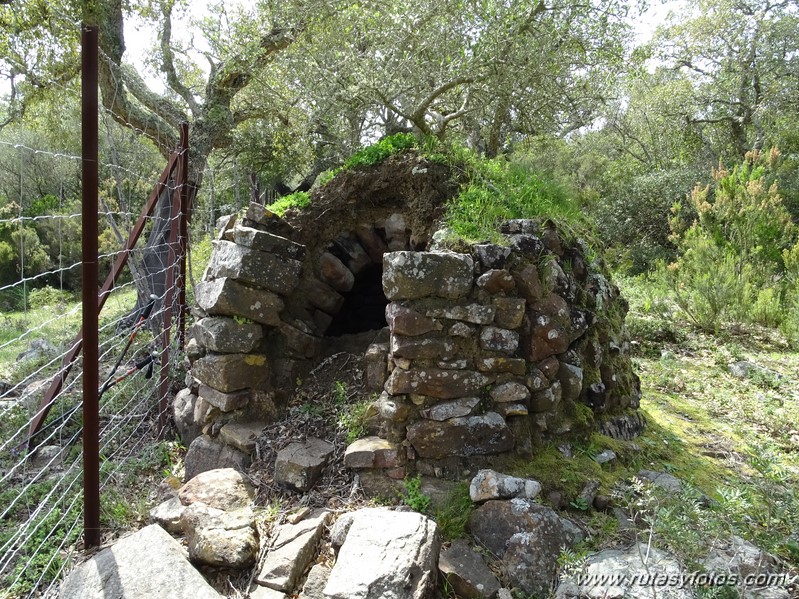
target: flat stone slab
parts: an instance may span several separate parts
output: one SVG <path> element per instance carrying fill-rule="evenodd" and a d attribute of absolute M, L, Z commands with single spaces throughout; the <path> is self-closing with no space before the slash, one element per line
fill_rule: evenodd
<path fill-rule="evenodd" d="M 376 508 L 366 508 L 353 513 L 351 522 L 324 591 L 325 599 L 424 599 L 436 584 L 436 566 L 440 547 L 435 522 L 420 514 L 413 512 L 399 512 Z"/>
<path fill-rule="evenodd" d="M 193 568 L 186 558 L 185 552 L 181 545 L 159 526 L 153 524 L 121 540 L 74 569 L 61 585 L 58 596 L 62 599 L 139 599 L 145 597 L 149 599 L 220 599 L 221 595 L 212 588 L 198 571 Z"/>
<path fill-rule="evenodd" d="M 247 422 L 245 423 L 229 423 L 223 426 L 220 430 L 220 437 L 225 444 L 233 446 L 243 452 L 251 454 L 255 449 L 256 445 L 256 441 L 261 432 L 266 426 L 266 422 Z"/>
<path fill-rule="evenodd" d="M 400 451 L 404 453 L 404 449 L 397 444 L 378 437 L 366 437 L 355 441 L 345 449 L 344 464 L 349 468 L 392 468 L 400 466 L 402 462 Z"/>
<path fill-rule="evenodd" d="M 204 472 L 227 467 L 243 470 L 249 465 L 250 459 L 248 455 L 240 451 L 206 435 L 202 435 L 194 440 L 190 445 L 185 458 L 185 477 L 187 481 Z"/>
<path fill-rule="evenodd" d="M 383 289 L 388 300 L 415 299 L 431 296 L 455 299 L 466 296 L 472 290 L 473 280 L 473 259 L 466 254 L 425 252 L 399 251 L 383 254 Z"/>
<path fill-rule="evenodd" d="M 273 534 L 271 548 L 267 554 L 265 559 L 255 580 L 260 585 L 279 591 L 291 591 L 312 561 L 317 546 L 329 517 L 329 512 L 325 510 L 317 510 L 308 518 L 296 524 L 287 524 L 279 526 Z"/>
<path fill-rule="evenodd" d="M 231 278 L 224 277 L 209 281 L 203 281 L 197 284 L 195 296 L 198 305 L 210 315 L 242 316 L 265 325 L 276 326 L 281 322 L 279 314 L 285 307 L 283 300 L 277 295 L 266 290 L 253 288 Z"/>
<path fill-rule="evenodd" d="M 650 584 L 657 576 L 666 581 L 672 576 L 680 580 L 682 576 L 687 575 L 675 558 L 664 552 L 642 543 L 624 549 L 608 549 L 588 557 L 581 571 L 581 579 L 587 581 L 600 581 L 615 580 L 615 585 L 595 583 L 580 583 L 575 579 L 564 580 L 558 587 L 555 595 L 556 599 L 604 599 L 610 597 L 634 597 L 644 599 L 692 599 L 694 595 L 691 586 L 673 585 L 669 586 Z M 620 585 L 619 581 L 628 581 Z M 633 584 L 634 580 L 641 584 Z"/>
<path fill-rule="evenodd" d="M 408 427 L 407 439 L 421 458 L 440 459 L 451 456 L 490 455 L 512 450 L 514 446 L 514 437 L 502 416 L 495 412 L 488 412 L 482 415 L 453 418 L 442 422 L 430 420 L 419 420 Z"/>
<path fill-rule="evenodd" d="M 315 438 L 309 438 L 304 442 L 292 443 L 278 452 L 275 467 L 275 481 L 295 489 L 301 492 L 306 492 L 314 485 L 319 478 L 333 453 L 333 446 L 328 442 Z"/>
<path fill-rule="evenodd" d="M 491 599 L 495 597 L 500 588 L 500 584 L 493 572 L 489 569 L 481 555 L 474 551 L 466 541 L 456 539 L 448 548 L 441 551 L 438 564 L 440 572 L 458 596 L 467 599 Z"/>
<path fill-rule="evenodd" d="M 254 488 L 247 478 L 241 473 L 231 468 L 224 468 L 204 472 L 198 475 L 185 484 L 178 492 L 178 496 L 183 505 L 190 505 L 194 503 L 202 503 L 210 507 L 224 510 L 228 510 L 247 506 L 254 501 L 256 493 Z"/>

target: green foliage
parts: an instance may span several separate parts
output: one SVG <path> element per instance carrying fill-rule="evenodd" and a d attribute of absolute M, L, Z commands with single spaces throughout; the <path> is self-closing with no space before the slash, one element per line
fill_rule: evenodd
<path fill-rule="evenodd" d="M 705 330 L 717 332 L 725 321 L 754 322 L 770 326 L 780 325 L 787 316 L 787 304 L 795 290 L 792 272 L 797 231 L 775 185 L 766 186 L 766 174 L 773 169 L 780 154 L 773 150 L 766 155 L 750 151 L 743 163 L 729 171 L 721 167 L 713 172 L 714 186 L 696 187 L 689 198 L 697 216 L 692 222 L 684 216 L 682 203 L 675 204 L 670 222 L 673 240 L 678 247 L 679 257 L 665 271 L 679 305 L 697 325 Z"/>
<path fill-rule="evenodd" d="M 299 191 L 282 197 L 275 202 L 266 207 L 279 216 L 284 216 L 289 209 L 300 210 L 309 206 L 311 202 L 310 195 L 306 192 Z"/>
<path fill-rule="evenodd" d="M 581 222 L 581 213 L 576 203 L 559 184 L 535 170 L 531 165 L 521 162 L 480 158 L 470 152 L 462 150 L 453 154 L 452 162 L 456 168 L 463 169 L 466 181 L 457 197 L 447 205 L 446 225 L 457 235 L 471 242 L 488 240 L 501 241 L 498 229 L 501 222 L 511 219 L 542 217 L 573 224 Z"/>
<path fill-rule="evenodd" d="M 59 305 L 64 305 L 72 301 L 73 297 L 71 293 L 57 289 L 48 285 L 41 288 L 32 290 L 28 297 L 29 306 L 33 309 Z"/>
<path fill-rule="evenodd" d="M 471 500 L 469 492 L 469 485 L 465 481 L 457 484 L 441 507 L 436 510 L 434 518 L 442 535 L 445 540 L 451 540 L 463 537 L 469 517 L 474 509 L 474 504 Z"/>
<path fill-rule="evenodd" d="M 390 156 L 404 150 L 417 147 L 417 141 L 414 135 L 405 133 L 400 133 L 385 137 L 376 143 L 360 150 L 351 156 L 343 165 L 343 169 L 351 169 L 363 166 L 369 166 L 374 165 L 384 160 Z"/>
<path fill-rule="evenodd" d="M 431 498 L 421 491 L 421 474 L 413 478 L 406 477 L 404 481 L 404 485 L 406 493 L 404 499 L 405 503 L 414 510 L 420 513 L 425 513 L 430 505 Z"/>

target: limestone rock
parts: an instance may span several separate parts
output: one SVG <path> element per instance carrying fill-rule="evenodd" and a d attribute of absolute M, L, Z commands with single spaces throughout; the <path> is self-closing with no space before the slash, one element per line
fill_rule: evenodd
<path fill-rule="evenodd" d="M 144 597 L 155 599 L 182 599 L 188 596 L 194 599 L 220 599 L 221 597 L 189 563 L 180 544 L 158 525 L 150 525 L 131 535 L 122 539 L 75 568 L 66 578 L 59 589 L 59 597 L 63 599 L 107 599 L 111 597 L 126 599 L 136 599 Z"/>
<path fill-rule="evenodd" d="M 275 479 L 277 483 L 283 484 L 301 492 L 306 492 L 313 486 L 320 477 L 329 460 L 333 453 L 333 446 L 329 443 L 320 439 L 311 437 L 304 442 L 295 442 L 278 452 L 275 465 Z"/>
<path fill-rule="evenodd" d="M 233 231 L 233 239 L 236 244 L 260 251 L 280 256 L 285 258 L 302 261 L 305 257 L 306 249 L 304 246 L 284 237 L 264 231 L 241 225 L 237 225 Z"/>
<path fill-rule="evenodd" d="M 501 587 L 496 577 L 488 567 L 481 555 L 473 550 L 467 542 L 459 539 L 454 541 L 449 547 L 441 551 L 438 564 L 440 572 L 457 596 L 466 599 L 493 599 Z"/>
<path fill-rule="evenodd" d="M 375 436 L 356 440 L 347 447 L 344 457 L 345 466 L 349 468 L 395 468 L 401 466 L 404 462 L 403 455 L 405 450 L 397 444 Z"/>
<path fill-rule="evenodd" d="M 328 314 L 336 314 L 342 308 L 345 298 L 331 287 L 315 278 L 304 279 L 300 284 L 299 289 L 302 297 L 306 298 L 310 304 Z"/>
<path fill-rule="evenodd" d="M 442 330 L 443 326 L 436 321 L 410 308 L 401 305 L 397 303 L 389 303 L 386 308 L 386 319 L 392 334 L 412 337 L 413 336 L 422 335 L 431 332 Z"/>
<path fill-rule="evenodd" d="M 525 360 L 521 358 L 497 357 L 492 357 L 488 358 L 479 358 L 476 362 L 476 366 L 479 371 L 485 373 L 509 373 L 520 376 L 525 374 L 527 368 L 527 364 Z"/>
<path fill-rule="evenodd" d="M 273 534 L 271 546 L 255 580 L 258 584 L 280 591 L 291 591 L 310 564 L 330 514 L 325 510 L 317 510 L 309 518 L 294 525 L 280 525 Z"/>
<path fill-rule="evenodd" d="M 406 221 L 404 217 L 401 213 L 393 213 L 385 220 L 385 231 L 389 249 L 393 251 L 405 250 L 408 246 L 408 235 Z"/>
<path fill-rule="evenodd" d="M 443 307 L 431 308 L 426 311 L 427 316 L 437 318 L 456 320 L 476 324 L 489 325 L 494 319 L 496 311 L 494 307 L 476 303 L 471 304 L 459 305 L 452 306 L 448 305 Z"/>
<path fill-rule="evenodd" d="M 475 408 L 480 404 L 480 397 L 469 397 L 452 401 L 439 403 L 432 406 L 419 412 L 422 417 L 430 420 L 443 421 L 458 417 L 469 416 Z"/>
<path fill-rule="evenodd" d="M 473 336 L 475 328 L 463 322 L 456 322 L 449 328 L 448 333 L 450 336 L 455 337 L 468 338 Z"/>
<path fill-rule="evenodd" d="M 538 413 L 553 411 L 560 402 L 561 398 L 561 390 L 560 383 L 556 382 L 551 385 L 542 391 L 537 392 L 532 394 L 530 405 L 530 411 Z"/>
<path fill-rule="evenodd" d="M 231 468 L 223 468 L 205 472 L 198 475 L 182 486 L 178 493 L 182 505 L 190 505 L 194 503 L 202 503 L 210 507 L 224 510 L 228 510 L 247 506 L 254 501 L 256 493 L 254 488 L 247 478 L 241 473 Z"/>
<path fill-rule="evenodd" d="M 302 267 L 302 262 L 251 249 L 237 244 L 225 241 L 215 241 L 212 256 L 205 275 L 210 279 L 230 278 L 283 295 L 288 295 L 297 285 Z"/>
<path fill-rule="evenodd" d="M 298 599 L 325 599 L 323 592 L 329 578 L 331 570 L 326 564 L 316 564 L 310 570 Z"/>
<path fill-rule="evenodd" d="M 497 297 L 492 301 L 496 311 L 494 321 L 497 326 L 507 329 L 515 329 L 521 326 L 524 318 L 526 303 L 525 299 L 512 297 Z"/>
<path fill-rule="evenodd" d="M 195 297 L 197 303 L 207 314 L 214 315 L 241 316 L 266 325 L 274 326 L 280 323 L 279 315 L 285 306 L 283 300 L 277 295 L 266 290 L 253 288 L 231 278 L 220 278 L 213 280 L 204 280 L 197 284 Z"/>
<path fill-rule="evenodd" d="M 639 471 L 637 475 L 640 479 L 645 480 L 658 487 L 669 494 L 676 495 L 682 492 L 683 488 L 682 481 L 676 477 L 666 472 L 658 472 L 644 469 Z"/>
<path fill-rule="evenodd" d="M 201 384 L 199 388 L 199 397 L 208 403 L 217 408 L 222 412 L 228 412 L 243 408 L 249 403 L 251 392 L 248 390 L 226 393 L 215 389 L 207 385 Z"/>
<path fill-rule="evenodd" d="M 423 458 L 439 459 L 451 456 L 491 455 L 511 450 L 514 445 L 513 435 L 502 417 L 495 412 L 488 412 L 482 415 L 454 418 L 441 422 L 430 420 L 419 420 L 408 427 L 407 437 L 417 454 Z"/>
<path fill-rule="evenodd" d="M 455 345 L 453 341 L 446 337 L 404 337 L 396 335 L 392 335 L 390 340 L 391 342 L 391 352 L 393 356 L 411 359 L 446 359 L 452 357 L 455 351 Z"/>
<path fill-rule="evenodd" d="M 523 384 L 515 382 L 508 382 L 494 386 L 490 392 L 490 396 L 493 401 L 500 403 L 525 402 L 529 400 L 531 396 L 529 389 Z"/>
<path fill-rule="evenodd" d="M 366 386 L 368 391 L 382 391 L 387 377 L 387 370 L 389 346 L 386 344 L 379 344 L 375 343 L 370 345 L 367 349 L 364 358 L 365 363 L 364 376 Z"/>
<path fill-rule="evenodd" d="M 568 402 L 574 402 L 578 401 L 582 393 L 583 379 L 583 370 L 573 365 L 561 362 L 559 367 L 558 378 L 561 384 L 562 400 Z"/>
<path fill-rule="evenodd" d="M 751 543 L 737 536 L 733 536 L 728 539 L 715 541 L 709 554 L 702 564 L 706 571 L 721 574 L 725 573 L 737 575 L 742 580 L 749 576 L 755 576 L 766 573 L 778 573 L 779 569 L 777 562 L 774 558 Z"/>
<path fill-rule="evenodd" d="M 407 394 L 411 393 L 444 399 L 452 399 L 474 395 L 489 382 L 488 378 L 480 373 L 469 371 L 435 369 L 413 370 L 407 370 L 395 369 L 390 376 L 386 384 L 386 391 L 393 395 Z"/>
<path fill-rule="evenodd" d="M 558 587 L 555 594 L 555 599 L 602 599 L 610 597 L 634 597 L 644 599 L 693 599 L 694 595 L 690 586 L 672 585 L 654 585 L 649 583 L 657 576 L 664 580 L 674 577 L 678 580 L 687 574 L 674 557 L 658 549 L 639 542 L 626 549 L 608 549 L 588 557 L 580 573 L 582 580 L 617 581 L 626 580 L 630 582 L 626 585 L 610 585 L 606 582 L 599 584 L 579 584 L 573 579 L 565 579 Z M 634 586 L 631 581 L 639 581 Z"/>
<path fill-rule="evenodd" d="M 614 461 L 617 457 L 615 453 L 611 450 L 604 450 L 595 456 L 594 459 L 600 465 Z"/>
<path fill-rule="evenodd" d="M 193 336 L 208 350 L 221 353 L 248 353 L 256 349 L 263 335 L 261 326 L 257 324 L 241 324 L 232 318 L 222 317 L 209 317 L 198 320 L 193 329 Z"/>
<path fill-rule="evenodd" d="M 421 514 L 410 512 L 400 512 L 371 508 L 355 511 L 350 527 L 324 590 L 325 599 L 425 599 L 434 587 L 436 579 L 436 564 L 440 547 L 435 523 Z"/>
<path fill-rule="evenodd" d="M 245 226 L 249 226 L 291 239 L 295 238 L 297 233 L 295 229 L 280 217 L 264 206 L 255 202 L 251 202 L 249 206 L 244 220 Z"/>
<path fill-rule="evenodd" d="M 510 354 L 514 353 L 518 349 L 519 343 L 519 332 L 491 326 L 487 326 L 482 329 L 480 336 L 480 344 L 483 350 L 494 351 Z"/>
<path fill-rule="evenodd" d="M 149 520 L 158 524 L 168 532 L 172 534 L 180 534 L 182 531 L 181 520 L 185 507 L 178 497 L 173 497 L 161 503 L 149 511 Z"/>
<path fill-rule="evenodd" d="M 528 499 L 513 499 L 509 501 L 490 500 L 475 510 L 469 518 L 469 529 L 478 541 L 503 560 L 510 583 L 530 594 L 545 596 L 549 594 L 557 569 L 557 559 L 567 540 L 561 520 L 555 511 L 550 508 L 537 504 Z"/>
<path fill-rule="evenodd" d="M 249 507 L 202 518 L 187 534 L 190 559 L 194 562 L 217 567 L 226 567 L 239 569 L 251 566 L 255 561 L 258 550 L 258 540 L 255 532 L 253 513 Z"/>
<path fill-rule="evenodd" d="M 258 354 L 209 354 L 194 363 L 192 369 L 193 375 L 206 385 L 224 393 L 228 393 L 248 388 L 268 391 L 269 373 L 266 356 Z"/>
<path fill-rule="evenodd" d="M 375 230 L 371 225 L 362 224 L 355 227 L 355 233 L 360 243 L 370 257 L 373 262 L 378 264 L 382 263 L 383 256 L 389 249 L 386 243 Z"/>
<path fill-rule="evenodd" d="M 355 280 L 354 274 L 335 256 L 329 252 L 325 252 L 319 257 L 318 270 L 320 279 L 325 283 L 335 290 L 341 293 L 349 292 L 353 287 Z"/>
<path fill-rule="evenodd" d="M 508 293 L 515 290 L 515 281 L 508 271 L 497 269 L 492 269 L 487 271 L 476 280 L 477 286 L 489 294 Z"/>
<path fill-rule="evenodd" d="M 223 442 L 240 450 L 245 453 L 251 454 L 255 450 L 257 438 L 266 426 L 266 422 L 252 421 L 240 423 L 229 423 L 224 425 L 220 430 L 220 437 Z"/>
<path fill-rule="evenodd" d="M 188 482 L 201 473 L 221 468 L 232 468 L 243 471 L 250 463 L 249 456 L 234 448 L 226 445 L 206 435 L 202 435 L 194 440 L 189 447 L 185 459 L 185 477 Z"/>
<path fill-rule="evenodd" d="M 532 304 L 540 300 L 543 296 L 543 287 L 540 280 L 537 268 L 533 265 L 528 265 L 518 271 L 512 272 L 519 292 L 526 300 Z"/>
<path fill-rule="evenodd" d="M 414 299 L 431 296 L 455 299 L 465 296 L 470 292 L 473 284 L 473 263 L 471 257 L 466 254 L 398 251 L 384 254 L 383 259 L 383 284 L 385 295 L 389 300 Z"/>
<path fill-rule="evenodd" d="M 481 469 L 470 482 L 470 497 L 473 502 L 477 503 L 495 499 L 507 499 L 518 498 L 532 499 L 539 495 L 542 486 L 537 481 L 530 479 L 524 479 L 502 474 L 490 469 Z"/>
<path fill-rule="evenodd" d="M 189 388 L 180 391 L 176 395 L 172 405 L 172 412 L 176 427 L 183 444 L 189 444 L 202 433 L 202 423 L 195 420 L 194 416 L 196 404 L 198 396 L 193 394 Z"/>
<path fill-rule="evenodd" d="M 536 362 L 543 360 L 548 357 L 565 352 L 568 348 L 570 342 L 566 330 L 546 315 L 538 315 L 534 321 L 528 349 L 528 356 L 531 361 Z"/>
<path fill-rule="evenodd" d="M 493 244 L 478 244 L 471 247 L 476 260 L 481 265 L 483 269 L 500 269 L 504 268 L 507 260 L 511 252 L 510 247 Z"/>

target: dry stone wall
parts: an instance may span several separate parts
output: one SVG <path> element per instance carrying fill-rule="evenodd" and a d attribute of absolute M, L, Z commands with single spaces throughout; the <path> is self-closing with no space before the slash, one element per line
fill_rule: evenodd
<path fill-rule="evenodd" d="M 319 362 L 327 335 L 387 326 L 389 343 L 372 345 L 365 354 L 366 385 L 379 395 L 372 428 L 375 435 L 352 444 L 344 459 L 349 467 L 399 479 L 416 472 L 457 478 L 466 466 L 488 456 L 512 452 L 528 456 L 544 439 L 587 434 L 596 429 L 627 437 L 639 433 L 645 422 L 636 414 L 641 389 L 630 362 L 623 324 L 627 306 L 583 241 L 566 238 L 550 221 L 518 220 L 502 224 L 502 243 L 465 246 L 449 252 L 432 222 L 421 217 L 410 203 L 363 202 L 349 201 L 349 212 L 336 214 L 337 227 L 295 217 L 296 228 L 258 204 L 252 204 L 245 215 L 222 221 L 210 263 L 197 290 L 198 319 L 190 334 L 191 375 L 175 402 L 174 414 L 184 442 L 191 443 L 187 457 L 187 478 L 210 468 L 245 465 L 259 429 L 283 412 L 296 382 Z M 426 173 L 416 162 L 407 177 Z M 360 203 L 373 208 L 361 214 L 351 206 Z"/>

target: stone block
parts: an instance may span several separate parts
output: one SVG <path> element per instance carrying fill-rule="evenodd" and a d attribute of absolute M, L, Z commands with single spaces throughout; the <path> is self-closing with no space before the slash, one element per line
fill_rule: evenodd
<path fill-rule="evenodd" d="M 298 261 L 255 250 L 226 241 L 215 241 L 214 250 L 206 274 L 206 278 L 216 279 L 221 278 L 230 278 L 286 296 L 293 291 L 299 280 L 299 276 L 302 270 L 302 263 Z"/>
<path fill-rule="evenodd" d="M 234 447 L 245 453 L 251 454 L 255 451 L 257 438 L 266 426 L 266 422 L 250 421 L 245 422 L 225 424 L 220 430 L 219 435 L 221 440 L 226 444 Z"/>
<path fill-rule="evenodd" d="M 368 347 L 364 357 L 365 365 L 364 374 L 366 389 L 369 391 L 382 391 L 388 375 L 388 355 L 389 349 L 388 344 L 373 344 Z"/>
<path fill-rule="evenodd" d="M 269 372 L 266 356 L 258 354 L 209 354 L 195 362 L 192 367 L 193 375 L 207 386 L 225 393 L 229 393 L 248 388 L 262 390 L 269 390 Z"/>
<path fill-rule="evenodd" d="M 449 547 L 441 551 L 438 566 L 441 574 L 458 597 L 466 599 L 491 599 L 495 597 L 501 586 L 497 578 L 486 564 L 482 556 L 471 548 L 467 542 L 457 538 Z"/>
<path fill-rule="evenodd" d="M 320 279 L 325 283 L 338 292 L 342 293 L 346 293 L 350 291 L 354 285 L 355 279 L 354 275 L 341 260 L 329 252 L 324 252 L 320 257 L 317 266 L 317 271 Z"/>
<path fill-rule="evenodd" d="M 480 397 L 469 397 L 460 399 L 436 404 L 419 412 L 422 417 L 430 420 L 443 421 L 458 417 L 470 416 L 480 403 Z"/>
<path fill-rule="evenodd" d="M 433 369 L 415 370 L 409 370 L 395 369 L 391 374 L 386 384 L 386 390 L 390 395 L 417 394 L 443 399 L 453 399 L 464 397 L 475 396 L 491 380 L 487 377 L 474 371 Z"/>
<path fill-rule="evenodd" d="M 262 327 L 258 324 L 240 323 L 232 318 L 222 317 L 210 317 L 201 319 L 192 327 L 193 336 L 209 351 L 221 353 L 249 353 L 257 348 L 263 336 Z"/>
<path fill-rule="evenodd" d="M 512 450 L 514 445 L 513 436 L 504 419 L 495 412 L 488 412 L 484 415 L 455 418 L 440 422 L 429 420 L 419 420 L 408 427 L 407 438 L 420 458 L 439 459 L 454 456 L 490 455 Z"/>
<path fill-rule="evenodd" d="M 527 362 L 521 358 L 495 357 L 485 358 L 476 359 L 476 366 L 479 371 L 485 373 L 509 373 L 519 376 L 526 374 Z"/>
<path fill-rule="evenodd" d="M 523 384 L 516 382 L 508 382 L 496 385 L 490 390 L 490 396 L 493 401 L 500 403 L 525 403 L 530 399 L 531 395 L 530 390 Z"/>
<path fill-rule="evenodd" d="M 184 461 L 185 465 L 185 477 L 187 481 L 204 472 L 220 468 L 232 468 L 244 471 L 250 462 L 249 456 L 238 450 L 213 439 L 207 435 L 202 435 L 194 440 L 189 447 Z"/>
<path fill-rule="evenodd" d="M 519 347 L 519 333 L 511 330 L 490 326 L 486 326 L 481 330 L 480 337 L 480 345 L 482 349 L 489 351 L 495 351 L 510 354 L 514 353 Z"/>
<path fill-rule="evenodd" d="M 417 311 L 401 305 L 397 303 L 389 303 L 386 308 L 386 320 L 391 332 L 394 334 L 412 337 L 436 331 L 440 331 L 444 328 L 441 324 L 430 318 L 421 314 Z"/>
<path fill-rule="evenodd" d="M 222 412 L 229 412 L 240 409 L 248 405 L 251 394 L 250 390 L 237 391 L 229 393 L 219 391 L 202 383 L 199 387 L 199 397 L 209 404 L 217 408 Z"/>
<path fill-rule="evenodd" d="M 169 598 L 181 596 L 196 599 L 221 599 L 221 595 L 214 590 L 197 570 L 186 560 L 183 547 L 158 525 L 150 525 L 133 534 L 123 538 L 76 567 L 66 577 L 60 587 L 58 596 L 62 599 L 106 599 L 110 597 L 143 598 Z"/>
<path fill-rule="evenodd" d="M 391 335 L 390 342 L 391 352 L 392 356 L 401 358 L 430 360 L 451 358 L 455 353 L 455 344 L 450 338 L 446 337 L 419 336 L 415 337 L 405 337 L 397 335 Z"/>
<path fill-rule="evenodd" d="M 494 322 L 498 327 L 509 329 L 516 329 L 521 326 L 525 315 L 526 301 L 521 298 L 511 298 L 497 297 L 493 299 L 493 304 L 496 310 Z"/>
<path fill-rule="evenodd" d="M 196 288 L 196 301 L 200 308 L 210 315 L 242 316 L 265 325 L 275 326 L 280 323 L 279 313 L 284 309 L 284 302 L 279 296 L 263 289 L 256 289 L 230 278 L 219 278 L 214 280 L 199 282 Z"/>
<path fill-rule="evenodd" d="M 426 316 L 431 317 L 455 320 L 477 324 L 489 324 L 493 322 L 495 315 L 495 308 L 492 306 L 474 303 L 463 305 L 448 306 L 433 308 L 429 308 L 426 312 Z"/>
<path fill-rule="evenodd" d="M 298 442 L 292 443 L 278 452 L 275 467 L 275 481 L 301 492 L 309 491 L 321 476 L 333 453 L 333 446 L 329 443 L 320 439 L 310 437 L 304 442 Z"/>
<path fill-rule="evenodd" d="M 237 225 L 233 231 L 233 239 L 236 244 L 263 252 L 277 255 L 285 258 L 301 261 L 305 258 L 306 249 L 304 245 L 295 242 L 282 236 L 241 225 Z"/>
<path fill-rule="evenodd" d="M 366 437 L 355 441 L 347 447 L 344 457 L 344 463 L 346 467 L 354 469 L 369 468 L 395 468 L 401 466 L 404 462 L 404 449 L 399 445 L 377 437 Z"/>
<path fill-rule="evenodd" d="M 505 293 L 509 293 L 515 290 L 516 285 L 514 279 L 507 270 L 492 269 L 487 271 L 477 279 L 476 283 L 479 288 L 490 294 Z"/>
<path fill-rule="evenodd" d="M 388 300 L 416 299 L 426 297 L 441 297 L 449 299 L 457 299 L 465 296 L 471 291 L 473 284 L 473 262 L 470 256 L 464 254 L 424 252 L 399 251 L 384 254 L 383 259 L 383 289 Z"/>

